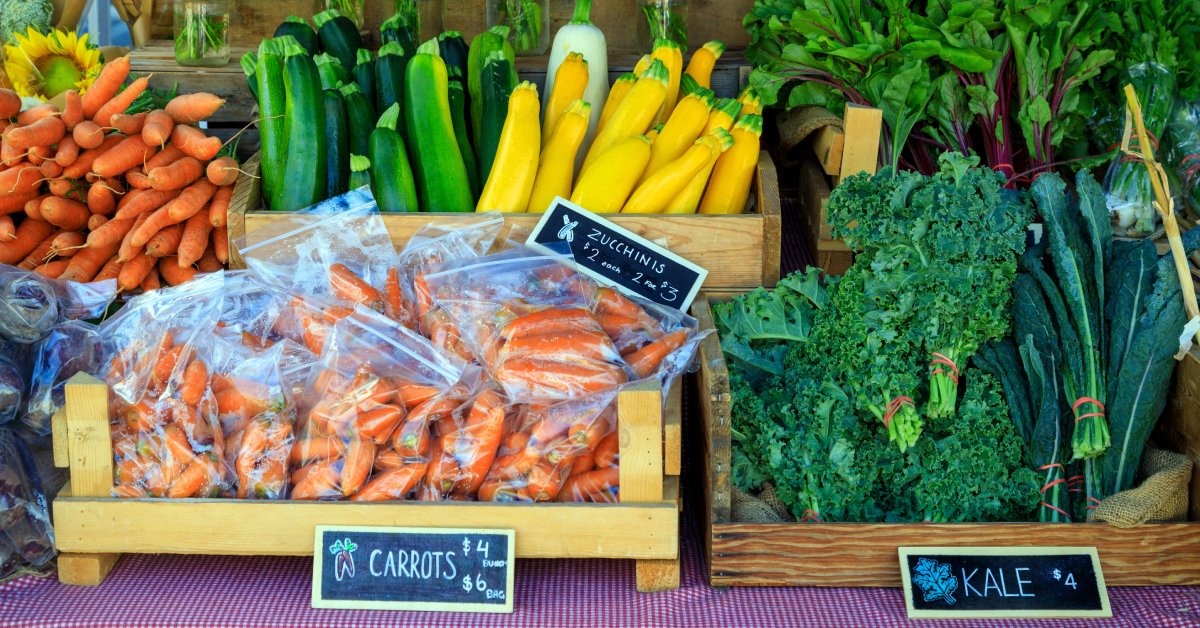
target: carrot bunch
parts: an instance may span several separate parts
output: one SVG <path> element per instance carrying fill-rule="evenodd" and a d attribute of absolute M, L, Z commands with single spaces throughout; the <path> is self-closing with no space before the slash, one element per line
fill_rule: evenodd
<path fill-rule="evenodd" d="M 200 272 L 214 272 L 228 261 L 227 212 L 239 171 L 234 159 L 218 155 L 223 144 L 190 124 L 210 117 L 225 101 L 205 93 L 177 96 L 162 109 L 136 114 L 125 113 L 148 88 L 148 77 L 137 78 L 123 88 L 131 70 L 127 56 L 106 64 L 91 88 L 83 94 L 67 91 L 63 108 L 48 103 L 20 112 L 20 100 L 13 91 L 0 90 L 0 261 L 53 277 L 82 282 L 116 279 L 122 291 L 157 289 L 161 284 L 178 285 Z"/>

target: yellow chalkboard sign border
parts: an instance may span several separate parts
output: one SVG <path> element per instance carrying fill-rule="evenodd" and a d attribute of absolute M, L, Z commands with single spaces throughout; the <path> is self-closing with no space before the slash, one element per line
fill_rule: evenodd
<path fill-rule="evenodd" d="M 353 526 L 331 525 L 327 526 L 316 526 L 314 533 L 314 555 L 311 608 L 318 609 L 388 610 L 458 612 L 471 613 L 512 613 L 514 609 L 515 539 L 515 529 L 435 528 L 379 526 Z M 447 536 L 478 535 L 484 534 L 506 536 L 508 540 L 508 551 L 506 557 L 506 598 L 504 605 L 494 604 L 454 603 L 438 602 L 354 600 L 323 600 L 320 586 L 325 552 L 322 534 L 327 531 L 438 534 Z"/>
<path fill-rule="evenodd" d="M 1112 612 L 1098 553 L 1095 547 L 1015 546 L 986 547 L 974 546 L 968 547 L 960 546 L 954 547 L 936 546 L 932 547 L 899 547 L 898 550 L 907 615 L 909 619 L 975 619 L 1026 618 L 1112 618 Z M 911 576 L 908 557 L 915 554 L 924 555 L 999 556 L 1086 555 L 1090 557 L 1096 579 L 1101 606 L 1099 610 L 1062 610 L 1050 609 L 1028 610 L 987 610 L 973 611 L 916 609 L 913 605 Z"/>

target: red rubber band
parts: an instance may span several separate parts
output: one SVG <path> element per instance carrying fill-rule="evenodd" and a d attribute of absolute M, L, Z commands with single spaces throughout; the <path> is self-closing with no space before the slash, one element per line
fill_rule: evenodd
<path fill-rule="evenodd" d="M 910 397 L 904 396 L 893 399 L 888 405 L 888 409 L 884 416 L 883 420 L 885 428 L 889 426 L 891 420 L 901 407 L 906 405 L 913 406 L 913 401 Z"/>
<path fill-rule="evenodd" d="M 1038 470 L 1048 470 L 1056 467 L 1065 470 L 1065 467 L 1060 463 L 1049 463 L 1038 468 Z M 1080 475 L 1076 477 L 1081 477 Z"/>
<path fill-rule="evenodd" d="M 1072 405 L 1073 412 L 1078 410 L 1082 405 L 1090 403 L 1098 407 L 1100 411 L 1081 415 L 1075 418 L 1075 422 L 1077 423 L 1087 418 L 1098 417 L 1104 418 L 1106 410 L 1103 404 L 1098 400 L 1088 397 L 1079 397 Z"/>
<path fill-rule="evenodd" d="M 820 523 L 821 519 L 818 513 L 810 509 L 806 509 L 804 512 L 804 517 L 799 521 L 804 522 L 813 522 Z"/>
<path fill-rule="evenodd" d="M 953 371 L 953 375 L 940 368 L 933 371 L 932 375 L 936 375 L 943 374 L 950 378 L 956 384 L 958 384 L 960 372 L 955 363 L 946 356 L 940 353 L 934 352 L 929 354 L 935 358 L 930 364 L 931 367 L 939 364 L 949 366 Z"/>
<path fill-rule="evenodd" d="M 1051 488 L 1056 485 L 1066 483 L 1066 481 L 1064 478 L 1060 478 L 1051 481 L 1045 485 L 1040 489 L 1040 493 L 1045 493 L 1045 491 Z"/>
<path fill-rule="evenodd" d="M 1069 514 L 1063 510 L 1059 508 L 1047 503 L 1043 501 L 1039 503 L 1039 506 L 1047 508 L 1055 511 L 1062 515 L 1066 518 L 1069 523 L 1071 521 Z"/>

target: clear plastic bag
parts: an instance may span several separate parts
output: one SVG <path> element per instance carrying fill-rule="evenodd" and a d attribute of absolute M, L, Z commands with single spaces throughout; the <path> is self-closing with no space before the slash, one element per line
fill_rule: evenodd
<path fill-rule="evenodd" d="M 1191 103 L 1178 103 L 1168 128 L 1169 141 L 1167 158 L 1179 180 L 1178 192 L 1184 204 L 1192 208 L 1196 213 L 1200 213 L 1200 101 Z"/>
<path fill-rule="evenodd" d="M 614 388 L 599 394 L 549 405 L 532 404 L 522 406 L 512 417 L 502 445 L 477 497 L 482 501 L 526 502 L 535 501 L 615 501 L 619 477 L 617 469 L 616 392 Z M 594 471 L 603 471 L 592 478 L 611 477 L 602 489 L 584 490 L 579 478 Z"/>
<path fill-rule="evenodd" d="M 0 425 L 13 421 L 19 416 L 28 386 L 27 382 L 28 376 L 26 365 L 28 364 L 27 347 L 0 339 Z"/>
<path fill-rule="evenodd" d="M 0 581 L 28 567 L 37 568 L 47 565 L 54 556 L 54 539 L 43 481 L 34 459 L 34 448 L 13 429 L 0 427 Z"/>
<path fill-rule="evenodd" d="M 598 286 L 592 294 L 591 308 L 596 319 L 604 331 L 613 341 L 635 380 L 657 378 L 666 391 L 674 379 L 688 371 L 699 342 L 711 332 L 699 333 L 697 320 L 675 309 L 665 307 L 633 295 L 625 295 L 613 288 Z"/>
<path fill-rule="evenodd" d="M 48 278 L 34 272 L 6 265 L 0 265 L 0 339 L 6 339 L 24 344 L 32 344 L 43 338 L 54 327 L 64 320 L 95 318 L 101 315 L 117 294 L 117 280 L 85 284 Z"/>
<path fill-rule="evenodd" d="M 493 463 L 506 432 L 508 402 L 497 389 L 485 386 L 479 389 L 454 410 L 445 413 L 432 422 L 430 463 L 418 497 L 425 501 L 455 500 L 459 501 L 475 499 Z"/>
<path fill-rule="evenodd" d="M 424 475 L 427 458 L 416 443 L 403 454 L 398 449 L 403 425 L 418 418 L 417 408 L 453 392 L 463 374 L 464 364 L 436 350 L 428 341 L 397 322 L 359 305 L 353 313 L 334 324 L 319 362 L 310 379 L 311 408 L 290 456 L 294 469 L 292 499 L 349 499 L 367 501 L 403 498 L 415 488 Z"/>
<path fill-rule="evenodd" d="M 39 435 L 51 434 L 51 418 L 65 404 L 65 386 L 68 379 L 79 373 L 91 373 L 96 369 L 102 349 L 100 329 L 88 322 L 68 320 L 51 329 L 48 335 L 32 348 L 32 373 L 29 384 L 29 395 L 22 421 Z"/>
<path fill-rule="evenodd" d="M 616 347 L 594 317 L 588 303 L 594 285 L 577 274 L 568 258 L 521 247 L 461 263 L 425 276 L 433 301 L 446 310 L 457 333 L 514 403 L 573 399 L 627 382 L 627 375 Z"/>
<path fill-rule="evenodd" d="M 1127 155 L 1119 154 L 1112 163 L 1105 177 L 1106 201 L 1109 210 L 1117 215 L 1119 225 L 1130 237 L 1145 237 L 1155 232 L 1158 219 L 1148 172 L 1143 164 Z M 1153 148 L 1157 153 L 1159 138 L 1163 137 L 1171 117 L 1176 95 L 1176 76 L 1174 71 L 1156 62 L 1144 62 L 1130 66 L 1126 72 L 1125 79 L 1135 87 L 1142 108 L 1145 126 Z M 1138 135 L 1134 134 L 1130 144 L 1136 145 Z"/>
<path fill-rule="evenodd" d="M 105 357 L 99 369 L 110 387 L 110 415 L 113 419 L 113 446 L 117 470 L 114 494 L 120 497 L 166 497 L 175 498 L 216 496 L 230 489 L 223 470 L 224 442 L 215 399 L 210 385 L 215 329 L 222 306 L 224 273 L 212 273 L 176 287 L 156 291 L 133 298 L 119 314 L 101 326 Z"/>

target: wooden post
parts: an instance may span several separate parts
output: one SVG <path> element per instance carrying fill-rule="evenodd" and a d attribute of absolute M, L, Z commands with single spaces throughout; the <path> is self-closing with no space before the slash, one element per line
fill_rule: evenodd
<path fill-rule="evenodd" d="M 663 393 L 657 382 L 647 381 L 623 391 L 618 395 L 618 416 L 620 471 L 620 498 L 622 503 L 661 502 L 664 498 L 664 444 Z M 674 559 L 636 561 L 636 578 L 638 591 L 647 592 L 675 589 L 680 586 L 680 563 L 677 555 Z"/>
<path fill-rule="evenodd" d="M 91 376 L 80 373 L 71 378 L 66 384 L 66 439 L 55 438 L 56 445 L 65 441 L 67 448 L 67 459 L 70 470 L 70 495 L 77 497 L 110 497 L 113 485 L 113 456 L 108 413 L 108 388 L 105 383 Z M 63 553 L 58 558 L 59 579 L 63 584 L 89 586 L 99 585 L 115 565 L 121 554 L 116 553 L 86 554 Z"/>
<path fill-rule="evenodd" d="M 882 125 L 882 113 L 880 109 L 847 104 L 843 123 L 845 136 L 840 172 L 835 181 L 835 185 L 840 183 L 842 179 L 860 172 L 875 173 L 878 167 L 880 136 Z"/>

